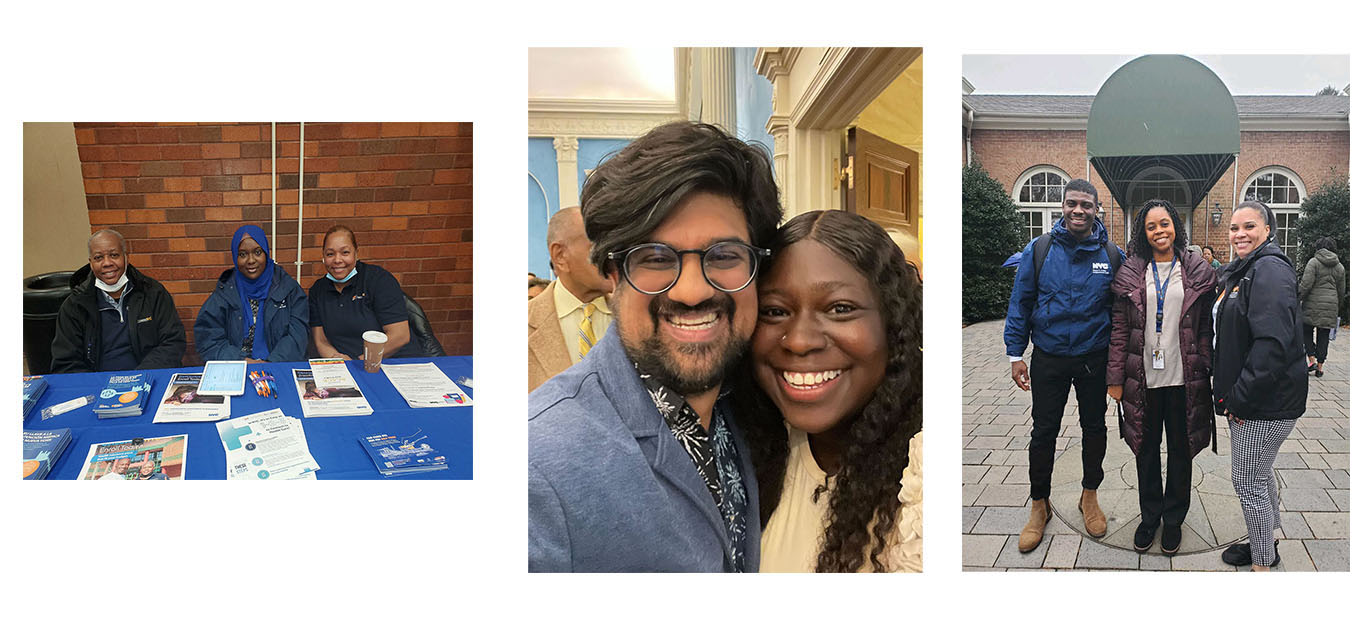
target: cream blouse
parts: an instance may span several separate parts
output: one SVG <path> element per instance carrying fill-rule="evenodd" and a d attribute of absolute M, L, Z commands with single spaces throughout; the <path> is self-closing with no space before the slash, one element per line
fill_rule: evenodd
<path fill-rule="evenodd" d="M 782 495 L 761 536 L 760 572 L 810 572 L 814 570 L 828 515 L 829 493 L 824 490 L 814 502 L 811 497 L 818 487 L 826 483 L 826 475 L 813 458 L 807 433 L 789 427 L 789 454 Z M 901 503 L 892 540 L 881 558 L 892 572 L 921 572 L 923 536 L 921 510 L 923 477 L 922 468 L 922 438 L 918 433 L 910 442 L 908 463 L 903 473 L 898 499 Z M 871 571 L 871 563 L 865 563 L 860 571 Z"/>

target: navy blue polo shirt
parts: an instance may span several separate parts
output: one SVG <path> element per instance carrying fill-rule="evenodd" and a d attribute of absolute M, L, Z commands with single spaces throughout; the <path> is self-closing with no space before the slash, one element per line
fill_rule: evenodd
<path fill-rule="evenodd" d="M 382 267 L 358 261 L 356 265 L 357 274 L 339 293 L 332 281 L 324 276 L 313 283 L 308 293 L 310 327 L 322 327 L 329 343 L 338 351 L 357 359 L 363 359 L 364 347 L 362 334 L 367 331 L 383 331 L 383 325 L 408 321 L 403 292 L 396 278 Z M 416 355 L 411 339 L 403 348 L 388 357 L 410 357 Z"/>

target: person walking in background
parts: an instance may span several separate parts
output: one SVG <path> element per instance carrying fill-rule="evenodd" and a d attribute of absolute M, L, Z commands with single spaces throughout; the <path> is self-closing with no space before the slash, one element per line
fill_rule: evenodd
<path fill-rule="evenodd" d="M 1304 318 L 1304 341 L 1308 362 L 1308 371 L 1318 377 L 1323 375 L 1322 366 L 1326 359 L 1331 331 L 1339 325 L 1339 306 L 1345 298 L 1347 289 L 1346 272 L 1336 253 L 1336 243 L 1332 238 L 1324 236 L 1314 243 L 1315 254 L 1306 265 L 1298 286 L 1298 294 Z"/>
<path fill-rule="evenodd" d="M 1134 535 L 1133 548 L 1143 553 L 1153 545 L 1160 522 L 1162 529 L 1161 553 L 1173 556 L 1180 548 L 1183 524 L 1191 502 L 1192 458 L 1212 441 L 1213 411 L 1210 376 L 1213 334 L 1211 312 L 1217 275 L 1201 257 L 1199 247 L 1186 247 L 1186 234 L 1179 215 L 1166 200 L 1149 200 L 1134 216 L 1130 254 L 1117 273 L 1111 287 L 1114 298 L 1107 376 L 1108 394 L 1123 406 L 1121 435 L 1136 456 L 1141 519 Z M 1164 491 L 1160 448 L 1164 426 L 1167 434 L 1166 486 Z"/>
<path fill-rule="evenodd" d="M 1281 526 L 1276 478 L 1273 468 L 1280 446 L 1295 427 L 1296 419 L 1305 413 L 1308 385 L 1301 340 L 1303 322 L 1296 293 L 1296 280 L 1293 265 L 1274 240 L 1275 218 L 1263 204 L 1249 200 L 1236 207 L 1228 228 L 1234 258 L 1222 274 L 1215 306 L 1215 331 L 1213 389 L 1216 413 L 1227 415 L 1230 430 L 1232 483 L 1241 503 L 1250 542 L 1230 546 L 1222 555 L 1223 561 L 1234 566 L 1252 565 L 1253 571 L 1266 571 L 1280 562 L 1272 532 Z"/>
<path fill-rule="evenodd" d="M 1101 207 L 1095 186 L 1082 179 L 1073 179 L 1065 185 L 1061 217 L 1051 230 L 1025 246 L 1010 299 L 1004 334 L 1013 382 L 1022 390 L 1032 391 L 1032 428 L 1029 449 L 1031 512 L 1019 538 L 1019 552 L 1030 552 L 1038 546 L 1051 513 L 1049 499 L 1058 432 L 1070 389 L 1075 388 L 1082 434 L 1083 489 L 1079 503 L 1087 533 L 1096 538 L 1106 534 L 1107 521 L 1095 493 L 1104 477 L 1102 465 L 1106 447 L 1105 402 L 1106 365 L 1111 328 L 1111 280 L 1123 257 L 1096 216 Z M 1035 346 L 1030 367 L 1022 360 L 1024 352 L 1031 340 Z"/>

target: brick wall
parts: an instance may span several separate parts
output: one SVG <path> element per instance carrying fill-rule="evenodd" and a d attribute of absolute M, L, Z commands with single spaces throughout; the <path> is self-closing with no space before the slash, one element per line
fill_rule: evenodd
<path fill-rule="evenodd" d="M 448 355 L 472 353 L 472 125 L 468 123 L 306 123 L 304 129 L 302 284 L 305 291 L 322 274 L 321 235 L 334 224 L 346 224 L 356 231 L 360 260 L 381 265 L 396 276 L 405 291 L 422 305 Z M 192 326 L 200 307 L 212 291 L 220 273 L 234 263 L 228 250 L 233 232 L 244 223 L 256 224 L 271 234 L 271 132 L 269 123 L 76 123 L 75 130 L 92 230 L 115 228 L 127 237 L 130 263 L 164 284 L 176 302 L 190 344 L 185 363 L 202 363 L 194 349 Z M 294 276 L 299 205 L 299 124 L 276 124 L 277 212 L 276 237 L 271 243 L 274 260 Z"/>
<path fill-rule="evenodd" d="M 1220 259 L 1227 261 L 1230 257 L 1226 231 L 1235 196 L 1253 173 L 1266 166 L 1280 166 L 1295 172 L 1304 181 L 1306 194 L 1310 194 L 1335 174 L 1348 175 L 1349 155 L 1349 131 L 1244 131 L 1241 136 L 1236 178 L 1233 165 L 1227 170 L 1192 214 L 1190 229 L 1192 243 L 1212 246 Z M 1010 192 L 1019 177 L 1029 168 L 1040 165 L 1053 165 L 1075 178 L 1087 175 L 1085 131 L 1009 130 L 978 129 L 971 134 L 973 153 L 989 173 Z M 1113 241 L 1125 246 L 1123 218 L 1114 200 L 1098 175 L 1093 173 L 1092 180 L 1097 186 L 1107 213 L 1104 223 Z M 1210 219 L 1217 202 L 1223 218 L 1219 226 L 1212 225 Z"/>

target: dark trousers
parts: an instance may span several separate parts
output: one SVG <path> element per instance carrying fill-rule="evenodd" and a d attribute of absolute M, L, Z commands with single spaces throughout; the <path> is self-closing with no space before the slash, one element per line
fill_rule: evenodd
<path fill-rule="evenodd" d="M 1075 389 L 1082 431 L 1083 489 L 1097 489 L 1103 480 L 1102 464 L 1106 447 L 1106 428 L 1104 422 L 1106 403 L 1105 371 L 1107 358 L 1107 349 L 1076 357 L 1050 355 L 1035 348 L 1031 359 L 1030 374 L 1033 407 L 1032 414 L 1033 423 L 1029 450 L 1031 499 L 1044 499 L 1050 497 L 1052 472 L 1056 455 L 1056 441 L 1061 425 L 1061 420 L 1070 389 Z"/>
<path fill-rule="evenodd" d="M 1138 486 L 1142 528 L 1155 529 L 1161 523 L 1168 526 L 1178 526 L 1183 523 L 1190 506 L 1192 467 L 1186 417 L 1186 398 L 1184 386 L 1146 389 L 1142 443 L 1137 458 Z M 1165 493 L 1163 489 L 1160 447 L 1164 425 L 1167 437 L 1167 472 Z"/>
<path fill-rule="evenodd" d="M 1304 335 L 1306 355 L 1315 358 L 1317 362 L 1321 363 L 1326 360 L 1329 342 L 1329 336 L 1332 328 L 1316 328 L 1305 324 L 1304 329 Z"/>

